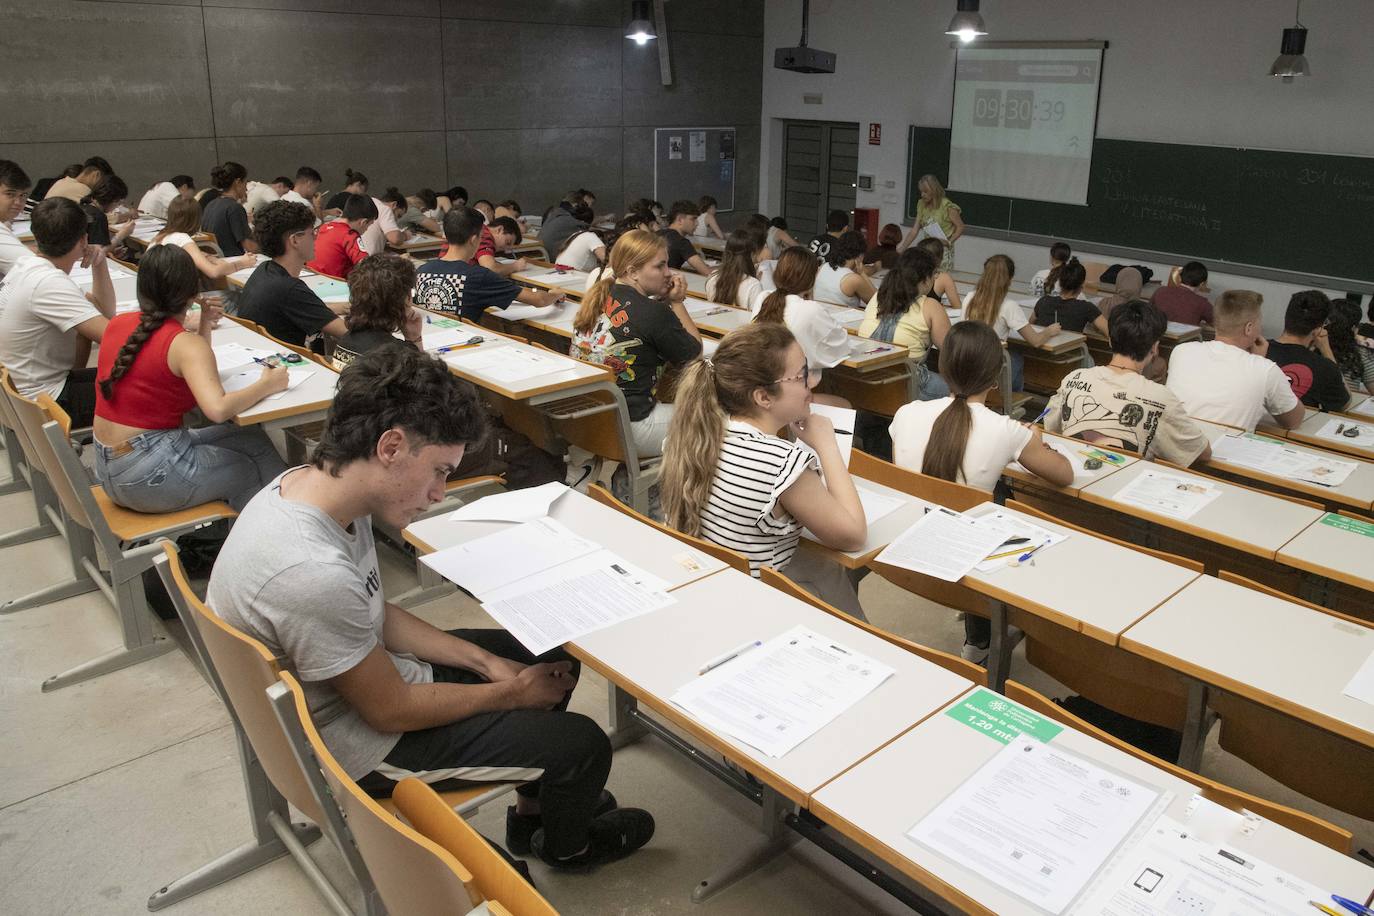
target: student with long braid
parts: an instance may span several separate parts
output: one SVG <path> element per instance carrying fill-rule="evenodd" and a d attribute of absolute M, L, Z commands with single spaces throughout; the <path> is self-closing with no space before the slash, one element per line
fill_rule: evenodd
<path fill-rule="evenodd" d="M 259 378 L 241 390 L 225 393 L 210 340 L 217 309 L 202 309 L 199 333 L 184 330 L 185 312 L 198 291 L 199 273 L 189 254 L 173 245 L 150 248 L 141 262 L 137 283 L 139 311 L 118 315 L 109 322 L 99 352 L 94 426 L 97 477 L 111 500 L 124 507 L 143 512 L 170 512 L 212 500 L 225 500 L 237 510 L 286 467 L 265 434 L 257 427 L 239 427 L 225 421 L 288 385 L 288 371 L 282 366 L 264 366 Z M 184 414 L 196 406 L 214 425 L 193 429 L 184 426 Z"/>

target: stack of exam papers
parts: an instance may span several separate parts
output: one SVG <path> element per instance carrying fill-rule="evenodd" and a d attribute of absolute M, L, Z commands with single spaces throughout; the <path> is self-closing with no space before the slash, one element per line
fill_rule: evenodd
<path fill-rule="evenodd" d="M 466 589 L 480 600 L 484 609 L 533 653 L 542 654 L 573 639 L 676 603 L 667 593 L 669 583 L 635 567 L 551 518 L 545 517 L 421 557 L 421 561 L 441 575 Z"/>
<path fill-rule="evenodd" d="M 1004 510 L 996 510 L 977 516 L 962 514 L 942 507 L 928 511 L 923 518 L 892 541 L 876 558 L 880 562 L 904 568 L 947 581 L 957 581 L 975 569 L 988 571 L 1015 564 L 1019 557 L 1034 550 L 1042 550 L 1066 539 L 1067 535 L 1052 532 Z"/>
<path fill-rule="evenodd" d="M 755 648 L 741 647 L 733 656 L 709 669 L 673 694 L 671 701 L 708 726 L 775 758 L 785 755 L 864 698 L 895 673 L 892 668 L 805 627 L 799 625 Z"/>
<path fill-rule="evenodd" d="M 1355 462 L 1341 460 L 1291 448 L 1277 441 L 1249 434 L 1223 436 L 1212 444 L 1212 453 L 1215 460 L 1248 468 L 1278 477 L 1330 487 L 1340 486 L 1358 466 Z"/>
<path fill-rule="evenodd" d="M 540 486 L 517 489 L 486 496 L 460 507 L 448 516 L 453 521 L 492 521 L 521 523 L 532 521 L 549 515 L 553 505 L 559 498 L 569 492 L 569 488 L 561 482 L 553 481 Z"/>

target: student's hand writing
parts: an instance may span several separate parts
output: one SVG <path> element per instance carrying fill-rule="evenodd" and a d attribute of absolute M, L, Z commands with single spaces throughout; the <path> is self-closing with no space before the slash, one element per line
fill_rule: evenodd
<path fill-rule="evenodd" d="M 1044 329 L 1050 337 L 1054 336 L 1058 334 L 1063 330 L 1061 324 L 1056 321 Z"/>
<path fill-rule="evenodd" d="M 514 260 L 511 265 L 515 271 L 525 271 L 528 267 L 528 259 L 521 257 Z"/>
<path fill-rule="evenodd" d="M 815 450 L 821 442 L 834 442 L 834 426 L 828 417 L 817 414 L 810 414 L 805 418 L 792 424 L 798 439 Z"/>
<path fill-rule="evenodd" d="M 274 364 L 265 365 L 258 381 L 266 384 L 268 395 L 287 390 L 289 382 L 289 371 L 284 365 Z"/>
<path fill-rule="evenodd" d="M 203 332 L 216 328 L 223 315 L 223 305 L 219 302 L 212 302 L 208 304 L 202 303 L 199 313 L 197 331 Z"/>
<path fill-rule="evenodd" d="M 236 270 L 240 270 L 255 267 L 257 263 L 257 257 L 253 254 L 246 254 L 233 259 Z"/>
<path fill-rule="evenodd" d="M 560 702 L 575 685 L 575 680 L 571 675 L 571 664 L 566 662 L 532 664 L 520 672 L 515 679 L 520 689 L 519 697 L 521 704 L 529 708 L 549 708 Z"/>

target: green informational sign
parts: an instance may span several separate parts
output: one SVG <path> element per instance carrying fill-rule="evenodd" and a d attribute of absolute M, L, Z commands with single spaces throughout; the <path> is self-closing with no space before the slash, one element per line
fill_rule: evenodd
<path fill-rule="evenodd" d="M 1367 537 L 1374 538 L 1374 523 L 1368 522 L 1353 518 L 1328 513 L 1321 520 L 1322 524 Z"/>
<path fill-rule="evenodd" d="M 963 700 L 946 711 L 946 715 L 1004 744 L 1008 744 L 1022 733 L 1027 734 L 1043 743 L 1051 740 L 1064 730 L 1061 726 L 1042 716 L 1023 707 L 988 689 L 979 688 Z"/>

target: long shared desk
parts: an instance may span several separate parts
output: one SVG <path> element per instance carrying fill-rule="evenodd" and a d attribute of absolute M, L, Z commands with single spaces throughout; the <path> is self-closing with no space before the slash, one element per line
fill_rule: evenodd
<path fill-rule="evenodd" d="M 934 905 L 978 913 L 1041 914 L 1045 911 L 958 862 L 909 838 L 910 828 L 995 756 L 1006 741 L 969 722 L 969 703 L 997 710 L 1057 746 L 1168 794 L 1159 811 L 1186 825 L 1198 803 L 1199 785 L 1069 727 L 1044 724 L 1044 717 L 848 622 L 742 575 L 660 532 L 576 493 L 568 493 L 555 503 L 550 516 L 668 582 L 674 605 L 577 639 L 568 650 L 609 681 L 612 730 L 617 747 L 651 732 L 760 805 L 760 836 L 695 888 L 698 901 L 745 876 L 788 846 L 792 827 L 922 912 Z M 748 641 L 769 638 L 801 624 L 894 668 L 894 676 L 791 752 L 775 758 L 716 731 L 671 702 L 671 694 L 698 674 L 700 664 Z M 1362 898 L 1374 884 L 1374 870 L 1271 821 L 1259 819 L 1225 842 L 1233 851 L 1262 859 L 1323 888 Z M 404 537 L 423 554 L 502 530 L 506 525 L 436 517 L 409 526 Z M 1205 577 L 1138 553 L 1129 573 L 1150 584 L 1151 594 L 1142 601 L 1165 609 Z M 1018 577 L 1015 588 L 1067 606 L 1050 595 L 1072 579 L 1047 550 L 1040 565 L 1006 571 Z M 1078 542 L 1083 553 L 1075 562 L 1064 549 L 1061 560 L 1102 571 L 1131 551 L 1076 534 L 1056 550 Z M 1133 633 L 1137 608 L 1106 607 L 1083 601 L 1083 612 L 1103 634 Z M 1309 684 L 1301 708 L 1325 709 L 1330 687 L 1356 659 L 1351 647 L 1318 684 Z M 1338 712 L 1360 723 L 1359 740 L 1374 741 L 1374 710 L 1351 710 L 1349 700 Z M 1145 822 L 1116 849 L 1112 862 L 1131 852 L 1148 834 Z"/>

